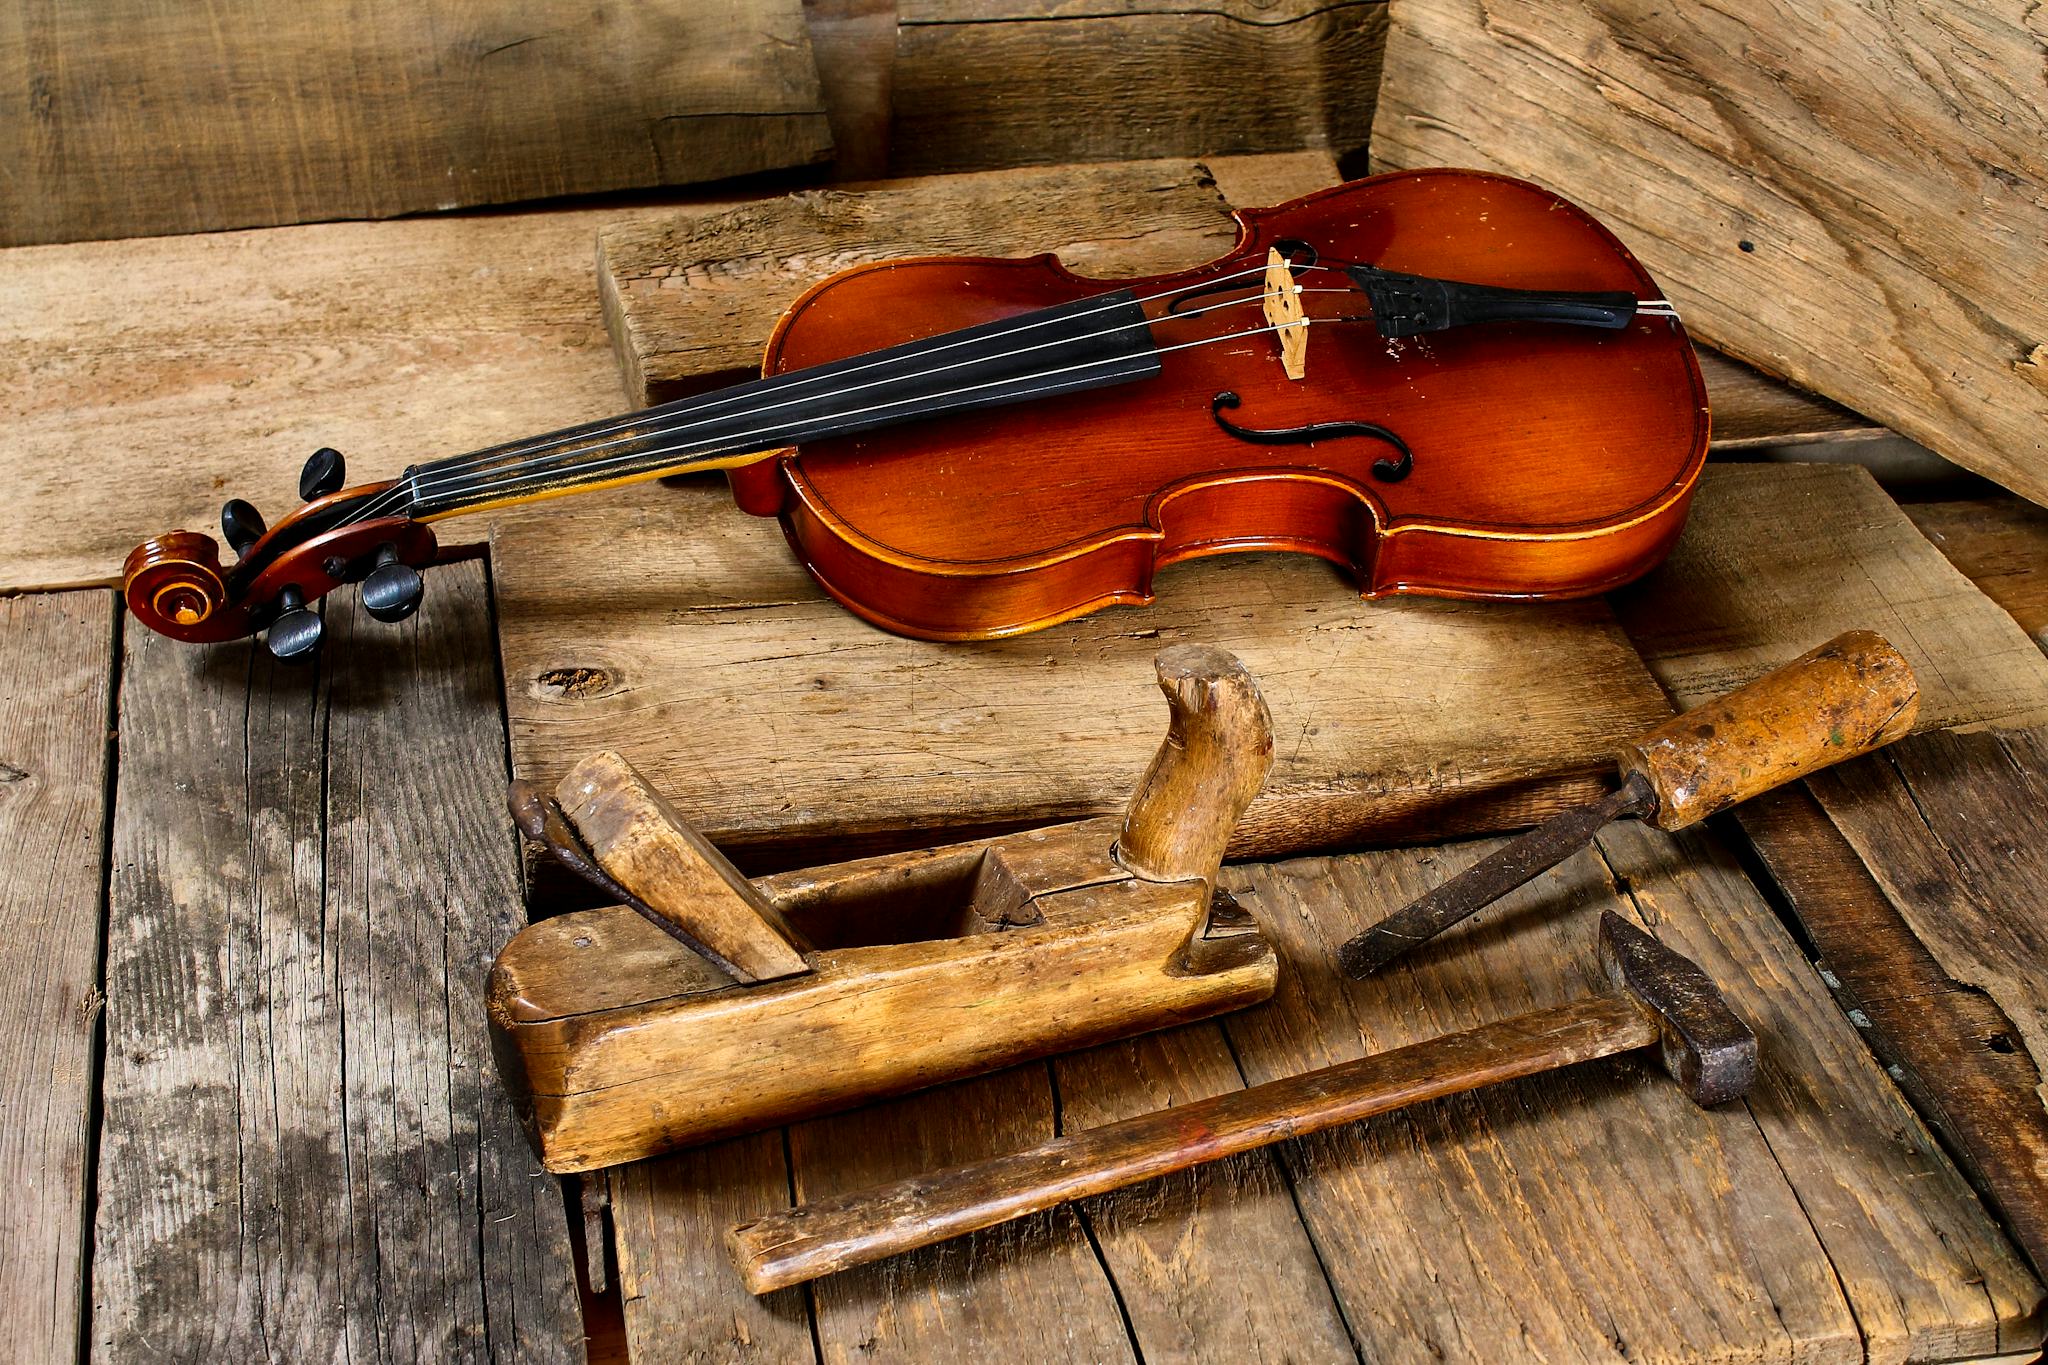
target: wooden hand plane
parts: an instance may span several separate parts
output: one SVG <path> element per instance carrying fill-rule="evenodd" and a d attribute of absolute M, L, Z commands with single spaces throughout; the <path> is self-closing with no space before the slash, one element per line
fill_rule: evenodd
<path fill-rule="evenodd" d="M 528 791 L 522 828 L 631 904 L 562 915 L 524 928 L 500 954 L 489 977 L 488 1006 L 497 1063 L 546 1168 L 559 1174 L 608 1166 L 1239 1008 L 1269 998 L 1277 982 L 1277 959 L 1253 920 L 1213 884 L 1233 825 L 1263 784 L 1273 753 L 1270 717 L 1252 676 L 1225 650 L 1175 645 L 1154 661 L 1170 710 L 1169 730 L 1122 817 L 1076 822 L 991 839 L 746 879 L 614 754 L 599 754 L 571 769 L 545 812 Z"/>

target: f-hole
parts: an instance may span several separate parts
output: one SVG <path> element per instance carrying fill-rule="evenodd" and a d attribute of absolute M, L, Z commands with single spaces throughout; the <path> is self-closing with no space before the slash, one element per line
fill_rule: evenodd
<path fill-rule="evenodd" d="M 1225 410 L 1235 410 L 1242 404 L 1238 393 L 1226 390 L 1216 394 L 1212 400 L 1212 417 L 1221 429 L 1235 438 L 1256 444 L 1275 445 L 1309 444 L 1320 439 L 1364 437 L 1381 441 L 1391 446 L 1398 454 L 1398 459 L 1383 457 L 1372 463 L 1371 473 L 1378 480 L 1388 483 L 1398 483 L 1408 476 L 1413 466 L 1412 452 L 1403 439 L 1391 429 L 1375 423 L 1349 420 L 1313 423 L 1295 427 L 1264 429 L 1240 425 L 1223 416 Z"/>

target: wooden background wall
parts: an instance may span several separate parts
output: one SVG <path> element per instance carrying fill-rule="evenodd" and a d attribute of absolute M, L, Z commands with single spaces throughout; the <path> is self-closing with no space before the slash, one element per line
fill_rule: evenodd
<path fill-rule="evenodd" d="M 1386 21 L 1377 0 L 1218 0 L 1198 8 L 1141 0 L 552 0 L 519 5 L 453 0 L 227 0 L 204 7 L 167 0 L 100 0 L 90 5 L 18 4 L 0 18 L 0 245 L 127 237 L 419 212 L 781 172 L 792 181 L 1082 161 L 1312 148 L 1359 152 L 1370 127 Z"/>

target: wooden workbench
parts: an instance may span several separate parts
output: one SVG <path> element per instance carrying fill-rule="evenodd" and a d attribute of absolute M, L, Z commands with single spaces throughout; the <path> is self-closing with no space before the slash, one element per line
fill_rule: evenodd
<path fill-rule="evenodd" d="M 1481 842 L 1238 865 L 1228 877 L 1288 959 L 1282 995 L 1258 1011 L 615 1172 L 593 1222 L 614 1288 L 586 1305 L 599 1352 L 645 1359 L 1512 1359 L 1943 1360 L 2030 1356 L 2043 1338 L 2043 1291 L 2021 1255 L 2037 1205 L 1992 1216 L 1971 1186 L 2005 1192 L 2029 1130 L 1969 1145 L 2039 1052 L 2023 919 L 2048 752 L 2029 729 L 1934 734 L 1799 793 L 1899 932 L 1927 940 L 1922 988 L 1816 969 L 1771 907 L 1840 903 L 1749 861 L 1749 820 L 1675 842 L 1624 827 L 1455 941 L 1383 983 L 1340 983 L 1327 951 L 1353 927 L 1478 854 Z M 337 597 L 317 669 L 279 669 L 258 648 L 184 649 L 125 626 L 105 589 L 50 590 L 0 601 L 0 1014 L 10 1045 L 0 1066 L 0 1217 L 10 1229 L 0 1359 L 578 1358 L 578 1196 L 537 1171 L 490 1076 L 478 993 L 485 965 L 523 915 L 514 842 L 497 804 L 507 768 L 507 695 L 495 666 L 488 564 L 439 571 L 420 617 L 388 630 Z M 162 244 L 125 283 L 96 268 L 107 247 L 0 253 L 0 275 L 61 285 L 71 337 L 7 380 L 4 402 L 42 526 L 106 497 L 76 473 L 84 451 L 110 451 L 124 517 L 145 492 L 153 452 L 191 451 L 179 498 L 217 501 L 199 438 L 223 439 L 242 470 L 309 439 L 329 401 L 365 436 L 417 411 L 450 443 L 587 416 L 615 402 L 587 255 L 596 210 L 292 230 Z M 1591 916 L 1607 905 L 1652 925 L 1722 979 L 1767 1037 L 1766 1081 L 1747 1104 L 1699 1115 L 1634 1065 L 1608 1063 L 1340 1131 L 757 1302 L 733 1281 L 714 1233 L 756 1209 L 1405 1042 L 1582 990 Z M 2000 602 L 2025 611 L 2028 518 L 2001 510 L 1916 513 Z M 299 301 L 210 373 L 184 363 L 211 326 L 198 261 L 264 287 L 298 274 Z M 2009 1069 L 1935 1068 L 1911 1048 L 1933 985 L 1964 979 L 1979 1022 L 1953 1035 Z M 49 589 L 86 578 L 106 557 L 62 537 L 14 538 L 0 587 Z M 366 250 L 409 252 L 457 309 L 375 318 Z M 481 242 L 489 260 L 532 264 L 471 298 L 458 287 Z M 1770 867 L 1802 830 L 1797 811 L 1754 843 Z M 91 402 L 94 357 L 135 381 Z M 1953 623 L 1956 582 L 1912 584 Z M 409 369 L 372 359 L 402 343 Z"/>

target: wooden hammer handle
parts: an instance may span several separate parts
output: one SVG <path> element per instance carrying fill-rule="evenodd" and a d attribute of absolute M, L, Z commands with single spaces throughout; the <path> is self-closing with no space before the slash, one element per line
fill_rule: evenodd
<path fill-rule="evenodd" d="M 1651 819 L 1664 830 L 1678 830 L 1757 794 L 1887 744 L 1909 732 L 1920 707 L 1917 681 L 1907 661 L 1881 635 L 1851 630 L 1736 691 L 1689 711 L 1631 741 L 1616 757 L 1623 778 L 1640 772 L 1651 784 L 1659 804 Z"/>
<path fill-rule="evenodd" d="M 804 1205 L 731 1228 L 727 1243 L 748 1290 L 761 1294 L 1035 1213 L 1062 1202 L 1109 1191 L 1280 1141 L 1432 1099 L 1658 1043 L 1659 1027 L 1646 1010 L 1631 999 L 1619 995 L 1594 997 L 1295 1076 L 1063 1136 L 1030 1149 Z"/>

